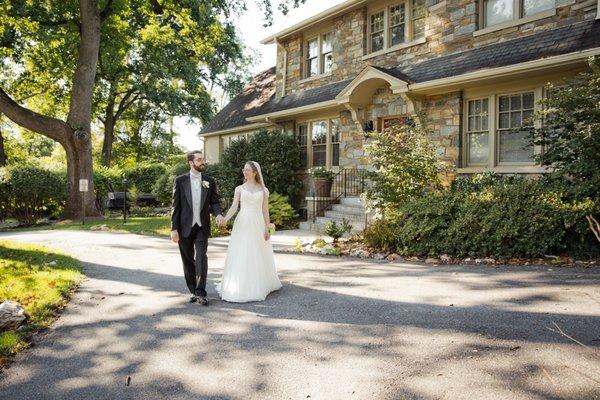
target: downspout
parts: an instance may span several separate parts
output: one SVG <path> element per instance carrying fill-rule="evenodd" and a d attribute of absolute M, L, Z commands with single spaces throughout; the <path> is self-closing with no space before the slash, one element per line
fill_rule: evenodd
<path fill-rule="evenodd" d="M 286 94 L 287 69 L 287 50 L 283 44 L 275 37 L 274 39 L 278 47 L 282 49 L 283 53 L 283 57 L 282 86 L 281 97 L 284 97 Z"/>

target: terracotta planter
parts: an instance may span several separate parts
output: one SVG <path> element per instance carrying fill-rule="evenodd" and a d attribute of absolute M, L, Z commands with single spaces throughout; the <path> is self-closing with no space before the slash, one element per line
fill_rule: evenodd
<path fill-rule="evenodd" d="M 330 197 L 331 188 L 332 186 L 332 182 L 330 179 L 326 178 L 313 178 L 313 185 L 314 189 L 315 197 Z"/>

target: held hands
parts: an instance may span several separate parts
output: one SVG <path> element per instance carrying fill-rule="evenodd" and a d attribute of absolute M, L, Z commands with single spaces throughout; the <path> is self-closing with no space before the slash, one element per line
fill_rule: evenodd
<path fill-rule="evenodd" d="M 227 222 L 227 221 L 222 215 L 218 215 L 216 218 L 216 223 L 218 227 L 223 227 Z"/>
<path fill-rule="evenodd" d="M 275 226 L 273 223 L 269 223 L 267 226 L 264 236 L 266 242 L 267 241 L 270 239 L 271 234 L 275 233 Z"/>

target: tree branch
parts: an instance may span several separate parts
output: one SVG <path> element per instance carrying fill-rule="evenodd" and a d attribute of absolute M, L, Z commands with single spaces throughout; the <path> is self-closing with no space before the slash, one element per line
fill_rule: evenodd
<path fill-rule="evenodd" d="M 113 1 L 114 0 L 108 0 L 108 1 L 104 8 L 100 13 L 101 22 L 104 22 L 110 15 L 113 11 L 112 7 Z"/>
<path fill-rule="evenodd" d="M 115 120 L 118 120 L 123 112 L 129 107 L 139 98 L 140 94 L 138 93 L 130 100 L 127 99 L 135 92 L 131 91 L 128 91 L 126 95 L 122 98 L 119 104 L 117 111 L 115 115 Z"/>
<path fill-rule="evenodd" d="M 68 135 L 72 130 L 64 121 L 37 113 L 19 105 L 0 87 L 0 111 L 12 121 L 22 127 L 43 135 L 60 143 L 64 142 Z"/>
<path fill-rule="evenodd" d="M 598 241 L 600 242 L 600 224 L 591 214 L 586 216 L 586 218 L 589 224 L 590 228 Z"/>
<path fill-rule="evenodd" d="M 164 13 L 164 9 L 162 5 L 157 1 L 159 0 L 150 0 L 150 4 L 152 5 L 153 9 L 153 10 L 156 14 L 161 15 Z"/>

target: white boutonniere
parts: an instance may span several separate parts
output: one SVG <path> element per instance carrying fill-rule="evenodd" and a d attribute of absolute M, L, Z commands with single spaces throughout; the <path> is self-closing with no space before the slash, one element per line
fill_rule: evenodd
<path fill-rule="evenodd" d="M 204 180 L 202 182 L 202 186 L 207 189 L 210 187 L 210 183 L 208 181 Z"/>

